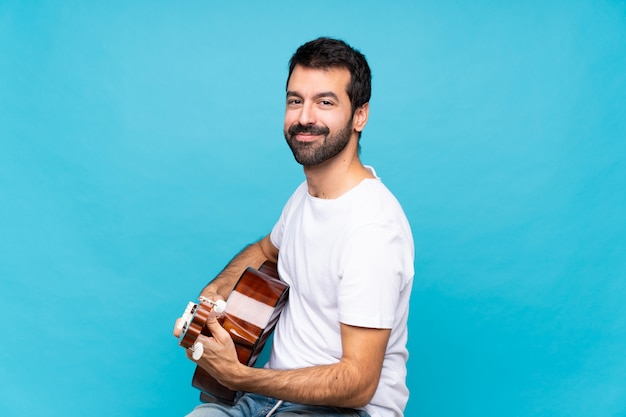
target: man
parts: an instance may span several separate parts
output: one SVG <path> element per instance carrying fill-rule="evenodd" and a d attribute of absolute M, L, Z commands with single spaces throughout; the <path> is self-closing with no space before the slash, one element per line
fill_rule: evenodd
<path fill-rule="evenodd" d="M 315 415 L 338 416 L 401 416 L 408 398 L 406 379 L 408 305 L 413 277 L 413 240 L 408 222 L 399 204 L 370 167 L 364 166 L 359 159 L 359 139 L 368 119 L 371 79 L 370 69 L 364 56 L 342 41 L 321 37 L 301 46 L 291 58 L 287 83 L 284 134 L 296 160 L 303 165 L 306 179 L 290 198 L 270 235 L 246 247 L 200 294 L 211 299 L 226 298 L 246 266 L 258 267 L 266 260 L 277 262 L 281 279 L 290 285 L 289 299 L 275 330 L 270 360 L 263 370 L 239 364 L 231 337 L 213 317 L 206 322 L 213 337 L 200 336 L 198 340 L 204 345 L 204 355 L 196 362 L 226 387 L 247 393 L 233 407 L 210 403 L 198 406 L 190 415 L 195 417 L 212 416 Z"/>

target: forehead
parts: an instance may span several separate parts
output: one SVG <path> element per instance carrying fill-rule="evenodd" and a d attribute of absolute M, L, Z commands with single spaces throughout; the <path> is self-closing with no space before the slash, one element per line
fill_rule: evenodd
<path fill-rule="evenodd" d="M 347 89 L 351 76 L 349 70 L 342 68 L 327 68 L 327 69 L 303 67 L 298 65 L 294 69 L 289 79 L 287 86 L 288 92 L 304 95 L 311 94 L 318 94 L 325 91 L 334 92 L 337 96 L 344 95 L 347 97 Z"/>

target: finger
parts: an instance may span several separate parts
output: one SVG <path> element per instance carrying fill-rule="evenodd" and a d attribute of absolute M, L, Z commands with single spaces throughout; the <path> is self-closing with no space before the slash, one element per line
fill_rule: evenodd
<path fill-rule="evenodd" d="M 199 297 L 201 300 L 201 298 L 205 298 L 214 301 L 223 300 L 224 302 L 224 297 L 217 293 L 213 292 L 208 292 L 204 293 L 201 293 Z"/>
<path fill-rule="evenodd" d="M 217 315 L 213 313 L 210 313 L 206 321 L 206 326 L 215 340 L 222 344 L 231 340 L 231 338 L 227 331 L 222 326 L 217 319 Z"/>
<path fill-rule="evenodd" d="M 211 307 L 216 313 L 220 314 L 224 312 L 226 308 L 226 302 L 223 297 L 219 295 L 211 292 L 208 296 L 204 295 L 199 295 L 199 299 L 201 303 L 205 303 L 211 306 Z"/>
<path fill-rule="evenodd" d="M 181 332 L 180 323 L 182 319 L 180 318 L 178 318 L 175 323 L 174 329 L 173 331 L 173 335 L 178 338 L 180 336 Z"/>

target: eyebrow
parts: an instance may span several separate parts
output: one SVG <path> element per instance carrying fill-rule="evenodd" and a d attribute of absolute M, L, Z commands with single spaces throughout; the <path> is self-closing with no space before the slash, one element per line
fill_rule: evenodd
<path fill-rule="evenodd" d="M 314 99 L 318 99 L 326 97 L 332 98 L 337 101 L 339 101 L 338 97 L 334 92 L 330 91 L 325 91 L 327 92 L 322 92 L 317 94 L 312 98 Z M 290 91 L 288 90 L 286 94 L 287 97 L 302 97 L 300 94 L 294 91 Z"/>

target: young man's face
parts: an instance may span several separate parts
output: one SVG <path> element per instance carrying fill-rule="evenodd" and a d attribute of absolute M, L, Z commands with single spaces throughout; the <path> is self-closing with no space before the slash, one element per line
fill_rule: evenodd
<path fill-rule="evenodd" d="M 346 69 L 341 68 L 321 69 L 312 69 L 296 65 L 288 81 L 286 99 L 286 108 L 284 122 L 284 135 L 297 161 L 305 166 L 317 165 L 339 154 L 346 146 L 352 138 L 356 139 L 358 134 L 354 131 L 351 103 L 347 93 L 347 87 L 351 77 L 350 72 Z"/>

